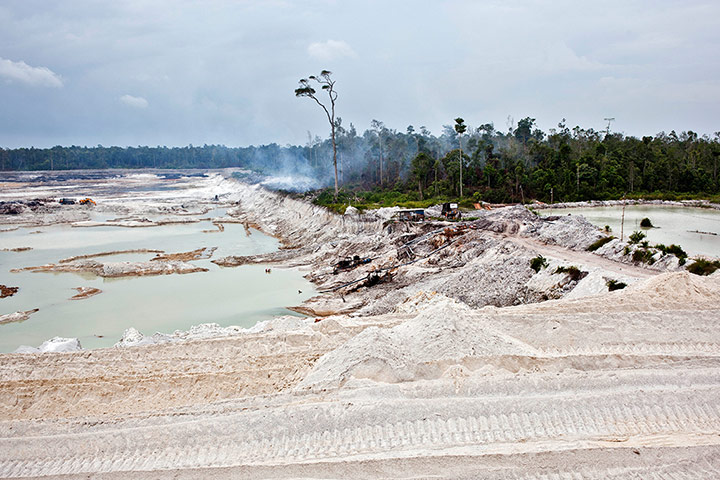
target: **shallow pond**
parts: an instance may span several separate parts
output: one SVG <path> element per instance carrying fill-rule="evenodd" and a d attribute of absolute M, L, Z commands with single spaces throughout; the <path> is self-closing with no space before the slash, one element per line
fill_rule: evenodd
<path fill-rule="evenodd" d="M 720 257 L 720 211 L 711 209 L 646 205 L 625 206 L 624 233 L 625 240 L 634 231 L 643 231 L 651 245 L 661 243 L 667 245 L 678 244 L 690 255 L 705 255 Z M 541 215 L 581 215 L 599 228 L 610 227 L 613 235 L 620 237 L 621 229 L 622 205 L 612 207 L 600 207 L 540 210 Z M 641 228 L 640 223 L 643 218 L 649 218 L 655 228 Z"/>
<path fill-rule="evenodd" d="M 248 327 L 277 315 L 296 315 L 284 307 L 299 304 L 317 292 L 298 269 L 273 269 L 269 275 L 265 273 L 266 265 L 248 265 L 232 268 L 222 268 L 206 260 L 192 261 L 194 265 L 208 268 L 209 272 L 142 277 L 104 279 L 91 274 L 34 272 L 9 273 L 10 269 L 54 263 L 68 257 L 120 250 L 155 249 L 171 253 L 191 251 L 203 247 L 218 247 L 213 258 L 231 255 L 247 255 L 276 251 L 278 240 L 254 230 L 249 237 L 241 224 L 224 224 L 225 230 L 221 233 L 209 220 L 196 223 L 141 228 L 103 227 L 74 228 L 66 225 L 26 228 L 0 233 L 0 248 L 32 247 L 29 251 L 17 252 L 0 251 L 0 284 L 20 287 L 18 294 L 0 300 L 0 314 L 39 308 L 27 321 L 0 325 L 0 352 L 12 352 L 20 345 L 36 346 L 54 336 L 79 338 L 84 348 L 108 347 L 117 342 L 126 328 L 133 327 L 148 335 L 158 331 L 168 333 L 202 323 L 215 322 L 223 326 L 236 325 Z M 154 257 L 155 253 L 128 253 L 99 258 L 98 261 L 144 261 Z M 83 300 L 69 300 L 80 286 L 100 288 L 103 293 Z"/>

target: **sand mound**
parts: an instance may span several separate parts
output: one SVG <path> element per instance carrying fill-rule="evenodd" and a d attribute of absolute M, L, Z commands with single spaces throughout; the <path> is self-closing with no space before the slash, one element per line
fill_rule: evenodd
<path fill-rule="evenodd" d="M 388 329 L 373 327 L 367 329 L 337 349 L 323 356 L 317 363 L 315 367 L 299 386 L 300 389 L 317 389 L 340 386 L 350 378 L 364 378 L 379 382 L 392 383 L 440 377 L 451 365 L 461 364 L 465 358 L 505 354 L 530 354 L 535 352 L 532 348 L 513 338 L 498 332 L 482 316 L 478 318 L 468 306 L 441 295 L 435 295 L 424 310 L 415 317 L 395 327 Z"/>

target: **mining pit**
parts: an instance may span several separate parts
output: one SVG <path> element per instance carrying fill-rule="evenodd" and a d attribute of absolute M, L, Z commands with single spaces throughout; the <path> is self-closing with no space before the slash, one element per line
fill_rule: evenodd
<path fill-rule="evenodd" d="M 578 216 L 543 218 L 520 206 L 480 211 L 466 221 L 397 222 L 392 219 L 396 208 L 336 215 L 320 207 L 215 173 L 186 179 L 187 188 L 125 199 L 112 209 L 127 216 L 130 227 L 147 215 L 192 210 L 190 199 L 219 197 L 228 211 L 220 223 L 252 225 L 282 241 L 280 250 L 261 254 L 218 256 L 211 250 L 158 253 L 157 264 L 190 263 L 202 255 L 225 268 L 301 268 L 319 293 L 292 306 L 309 317 L 278 316 L 247 328 L 202 322 L 187 330 L 154 334 L 129 327 L 114 348 L 83 350 L 75 339 L 56 338 L 20 353 L 0 354 L 0 478 L 391 478 L 588 479 L 629 478 L 720 478 L 720 272 L 704 277 L 688 274 L 674 255 L 661 255 L 651 266 L 621 254 L 628 243 L 614 239 L 591 253 L 587 248 L 606 234 Z M 41 206 L 3 215 L 0 224 L 29 227 L 89 221 L 80 205 L 62 210 Z M 53 264 L 96 269 L 105 264 L 95 258 L 77 258 Z M 116 194 L 104 186 L 91 194 L 101 206 Z M 609 292 L 610 281 L 625 283 L 628 287 Z M 53 192 L 46 184 L 27 193 Z M 3 194 L 23 203 L 22 194 Z"/>

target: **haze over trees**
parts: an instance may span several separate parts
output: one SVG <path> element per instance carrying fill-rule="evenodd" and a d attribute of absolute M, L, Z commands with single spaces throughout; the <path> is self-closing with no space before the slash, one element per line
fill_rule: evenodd
<path fill-rule="evenodd" d="M 270 174 L 314 176 L 328 185 L 336 167 L 339 194 L 365 192 L 366 197 L 383 194 L 406 200 L 418 200 L 430 197 L 459 197 L 461 186 L 464 199 L 494 202 L 515 202 L 530 198 L 560 201 L 619 198 L 624 194 L 671 198 L 675 195 L 719 195 L 720 132 L 703 137 L 692 131 L 661 133 L 640 138 L 616 133 L 567 126 L 564 120 L 546 133 L 538 129 L 533 118 L 526 117 L 502 132 L 490 123 L 467 127 L 461 144 L 455 125 L 447 125 L 438 137 L 425 128 L 409 126 L 405 131 L 395 131 L 376 119 L 370 128 L 361 133 L 338 117 L 334 121 L 335 140 L 312 137 L 306 146 L 280 146 L 275 144 L 237 148 L 214 145 L 179 147 L 71 147 L 0 149 L 0 170 L 94 169 L 105 168 L 209 168 L 242 167 Z"/>

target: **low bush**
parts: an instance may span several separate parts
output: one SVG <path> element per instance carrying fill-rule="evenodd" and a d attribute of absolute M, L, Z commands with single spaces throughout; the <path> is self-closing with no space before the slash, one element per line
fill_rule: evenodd
<path fill-rule="evenodd" d="M 614 239 L 616 237 L 610 236 L 608 237 L 602 237 L 596 241 L 591 244 L 587 249 L 589 251 L 595 251 L 597 250 Z"/>
<path fill-rule="evenodd" d="M 653 228 L 653 225 L 649 218 L 646 217 L 642 219 L 640 223 L 640 226 L 646 228 Z"/>
<path fill-rule="evenodd" d="M 613 291 L 621 289 L 624 289 L 627 285 L 626 283 L 615 280 L 608 280 L 606 283 L 607 286 L 609 291 Z"/>
<path fill-rule="evenodd" d="M 548 266 L 548 262 L 547 261 L 542 255 L 538 255 L 538 256 L 531 259 L 530 266 L 536 273 L 540 271 L 542 268 L 546 268 Z"/>
<path fill-rule="evenodd" d="M 720 268 L 720 260 L 712 261 L 707 260 L 703 259 L 695 259 L 694 262 L 686 267 L 689 272 L 698 275 L 709 275 L 713 273 Z"/>

